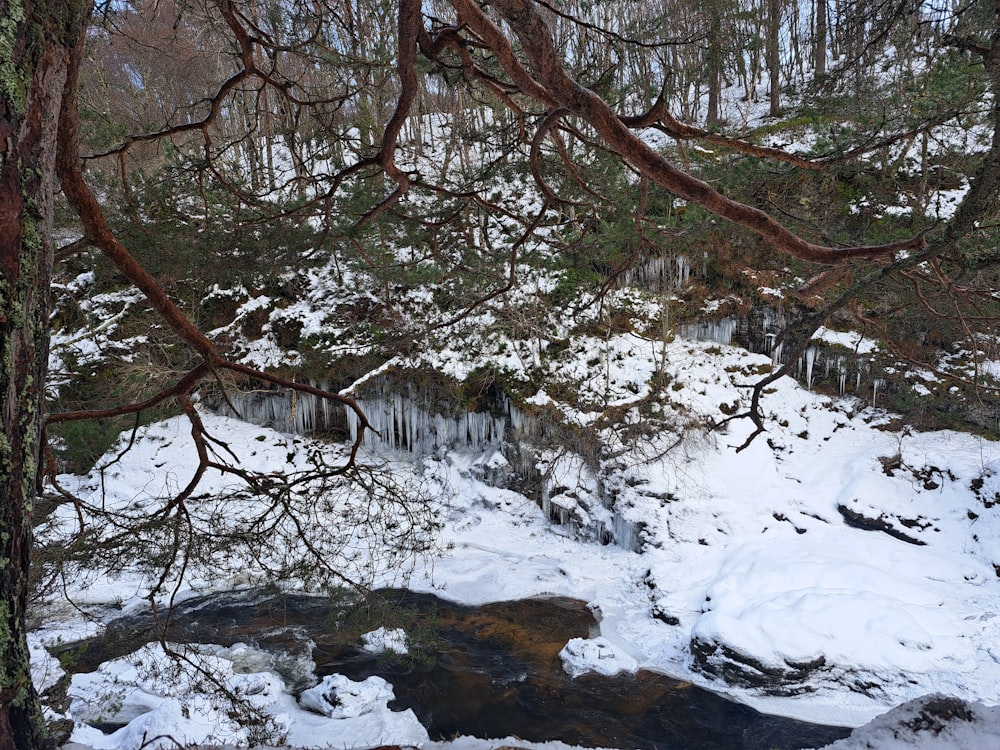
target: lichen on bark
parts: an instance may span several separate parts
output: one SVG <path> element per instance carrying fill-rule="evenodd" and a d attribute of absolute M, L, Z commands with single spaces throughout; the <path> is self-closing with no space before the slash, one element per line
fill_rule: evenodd
<path fill-rule="evenodd" d="M 41 441 L 48 345 L 48 320 L 52 257 L 51 232 L 59 115 L 70 59 L 68 44 L 81 38 L 88 2 L 51 0 L 0 0 L 0 750 L 35 750 L 46 745 L 43 717 L 31 680 L 25 618 L 27 603 L 32 511 Z"/>
<path fill-rule="evenodd" d="M 0 21 L 0 88 L 5 98 L 14 103 L 19 112 L 23 112 L 30 78 L 26 80 L 22 66 L 14 59 L 20 27 L 24 19 L 24 8 L 19 0 L 7 0 Z"/>

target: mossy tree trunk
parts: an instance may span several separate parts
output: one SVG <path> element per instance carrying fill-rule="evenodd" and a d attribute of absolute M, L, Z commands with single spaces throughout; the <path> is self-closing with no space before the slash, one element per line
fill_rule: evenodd
<path fill-rule="evenodd" d="M 69 61 L 69 50 L 80 36 L 88 5 L 80 0 L 0 0 L 0 425 L 0 684 L 0 750 L 29 750 L 46 745 L 38 698 L 31 682 L 25 626 L 31 541 L 31 513 L 36 490 L 44 404 L 44 390 L 48 355 L 54 173 L 58 118 Z"/>

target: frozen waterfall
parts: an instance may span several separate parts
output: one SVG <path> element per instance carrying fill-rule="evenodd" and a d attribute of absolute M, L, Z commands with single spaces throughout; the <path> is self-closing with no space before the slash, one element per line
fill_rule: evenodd
<path fill-rule="evenodd" d="M 279 431 L 296 434 L 319 433 L 346 429 L 346 424 L 341 405 L 311 394 L 287 389 L 265 388 L 247 390 L 233 387 L 223 392 L 212 390 L 203 397 L 205 405 L 217 413 L 238 418 L 250 423 L 273 428 Z M 320 390 L 330 390 L 327 383 L 312 381 L 309 385 Z"/>
<path fill-rule="evenodd" d="M 630 267 L 623 275 L 624 285 L 637 287 L 657 292 L 670 291 L 683 288 L 689 283 L 692 273 L 692 268 L 688 256 L 679 254 L 665 257 L 658 257 L 650 258 L 643 263 Z"/>
<path fill-rule="evenodd" d="M 458 449 L 479 452 L 499 448 L 502 444 L 507 424 L 507 420 L 488 412 L 458 411 L 450 415 L 432 411 L 423 404 L 427 401 L 415 388 L 409 386 L 406 393 L 379 386 L 374 392 L 358 397 L 357 401 L 374 431 L 365 436 L 366 443 L 371 447 L 407 453 L 417 456 L 430 455 L 444 449 Z M 349 434 L 352 441 L 357 439 L 360 421 L 353 410 L 345 410 Z"/>

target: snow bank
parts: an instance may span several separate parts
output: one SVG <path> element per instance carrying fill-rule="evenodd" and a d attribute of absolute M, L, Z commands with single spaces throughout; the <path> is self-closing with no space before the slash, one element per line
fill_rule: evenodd
<path fill-rule="evenodd" d="M 303 692 L 297 704 L 278 675 L 268 672 L 236 673 L 226 649 L 210 646 L 171 646 L 171 655 L 158 644 L 151 644 L 126 657 L 106 662 L 94 673 L 73 675 L 69 693 L 71 699 L 70 716 L 78 723 L 70 740 L 101 750 L 127 750 L 209 744 L 254 745 L 290 745 L 296 747 L 349 748 L 422 744 L 429 738 L 411 711 L 394 712 L 386 706 L 394 696 L 391 687 L 377 676 L 358 683 L 336 674 L 327 677 L 317 686 Z"/>

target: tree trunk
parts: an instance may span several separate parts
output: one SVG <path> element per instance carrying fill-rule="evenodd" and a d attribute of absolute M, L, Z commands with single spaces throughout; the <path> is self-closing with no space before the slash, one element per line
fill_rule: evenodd
<path fill-rule="evenodd" d="M 767 0 L 767 30 L 766 53 L 769 81 L 769 117 L 777 117 L 781 115 L 780 100 L 780 38 L 781 16 L 781 0 Z"/>
<path fill-rule="evenodd" d="M 32 750 L 45 746 L 44 725 L 37 696 L 31 681 L 25 624 L 29 560 L 32 542 L 31 515 L 36 489 L 44 407 L 44 389 L 48 358 L 54 174 L 58 118 L 69 62 L 69 48 L 81 34 L 88 9 L 86 0 L 66 0 L 47 3 L 0 0 L 0 48 L 9 59 L 0 69 L 0 305 L 0 561 L 0 750 Z"/>
<path fill-rule="evenodd" d="M 826 71 L 827 45 L 827 0 L 816 0 L 815 21 L 814 69 L 814 74 L 817 76 L 825 75 Z"/>
<path fill-rule="evenodd" d="M 722 67 L 723 63 L 722 40 L 722 17 L 721 0 L 713 0 L 707 4 L 706 10 L 709 14 L 706 42 L 706 57 L 708 96 L 707 106 L 706 123 L 709 128 L 719 125 L 721 119 L 720 106 L 722 83 Z"/>

